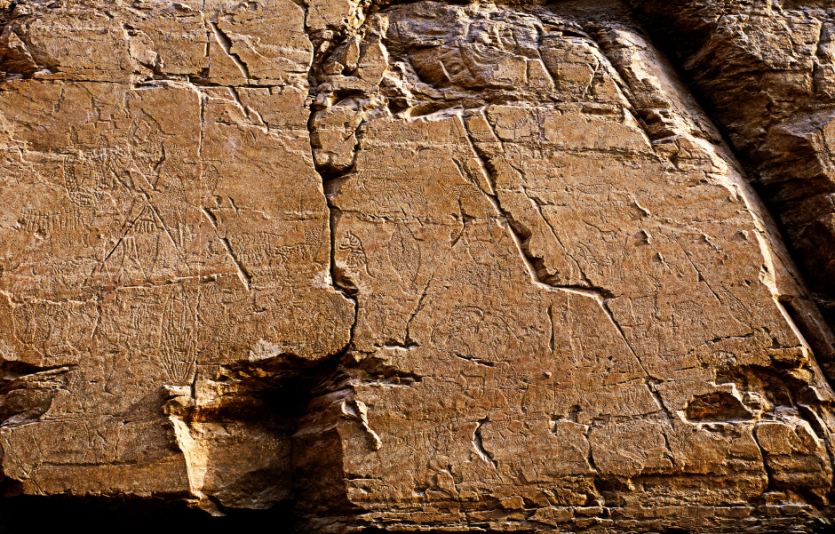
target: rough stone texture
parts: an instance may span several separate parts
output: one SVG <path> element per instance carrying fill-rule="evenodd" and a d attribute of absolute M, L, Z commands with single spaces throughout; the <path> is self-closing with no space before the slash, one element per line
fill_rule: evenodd
<path fill-rule="evenodd" d="M 391 531 L 535 531 L 652 532 L 675 527 L 700 532 L 809 532 L 827 520 L 832 481 L 833 394 L 818 360 L 833 379 L 832 333 L 811 299 L 775 226 L 719 132 L 621 2 L 500 3 L 322 1 L 32 1 L 2 4 L 0 127 L 3 204 L 0 208 L 0 352 L 3 368 L 0 438 L 5 494 L 95 496 L 182 499 L 215 515 L 290 505 L 301 532 L 348 532 L 374 527 Z M 724 99 L 739 84 L 772 83 L 691 68 Z M 826 138 L 811 131 L 792 142 L 820 155 Z M 717 69 L 736 66 L 736 55 L 715 52 Z M 792 244 L 806 263 L 825 256 L 803 252 L 786 222 Z M 637 12 L 648 16 L 667 4 L 648 2 Z M 788 50 L 785 61 L 805 62 L 800 51 Z M 779 198 L 765 196 L 785 223 Z M 733 146 L 749 158 L 745 143 L 732 136 Z M 751 137 L 754 152 L 768 146 Z"/>
<path fill-rule="evenodd" d="M 785 0 L 741 2 L 724 0 L 687 0 L 672 2 L 649 0 L 630 0 L 642 20 L 664 47 L 670 50 L 734 148 L 768 206 L 785 228 L 789 246 L 794 250 L 818 305 L 831 326 L 835 326 L 835 164 L 832 158 L 835 129 L 835 10 L 830 2 L 811 0 Z M 829 339 L 821 349 L 831 353 L 833 340 Z"/>

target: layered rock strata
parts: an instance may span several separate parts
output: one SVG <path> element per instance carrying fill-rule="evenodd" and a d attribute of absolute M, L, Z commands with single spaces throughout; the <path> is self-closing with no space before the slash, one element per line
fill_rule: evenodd
<path fill-rule="evenodd" d="M 213 514 L 293 503 L 300 531 L 532 531 L 647 532 L 676 527 L 702 532 L 810 531 L 826 518 L 831 486 L 832 391 L 816 360 L 828 365 L 831 332 L 813 304 L 769 216 L 721 136 L 657 50 L 619 2 L 562 1 L 545 6 L 442 2 L 376 3 L 333 0 L 175 3 L 155 1 L 10 3 L 3 19 L 0 98 L 4 205 L 0 208 L 3 384 L 2 463 L 7 494 L 163 497 L 186 500 Z"/>

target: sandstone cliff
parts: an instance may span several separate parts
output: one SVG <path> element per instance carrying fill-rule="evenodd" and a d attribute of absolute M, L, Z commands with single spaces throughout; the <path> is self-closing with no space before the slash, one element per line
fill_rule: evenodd
<path fill-rule="evenodd" d="M 3 369 L 0 436 L 4 494 L 40 496 L 47 510 L 57 495 L 131 498 L 132 508 L 160 499 L 183 501 L 216 517 L 241 510 L 289 508 L 300 532 L 407 531 L 655 532 L 677 528 L 695 532 L 812 532 L 831 518 L 834 376 L 833 259 L 829 124 L 835 105 L 831 12 L 811 0 L 788 5 L 710 1 L 418 2 L 347 0 L 59 1 L 0 2 L 0 192 L 0 355 Z M 683 82 L 655 41 L 687 76 Z"/>

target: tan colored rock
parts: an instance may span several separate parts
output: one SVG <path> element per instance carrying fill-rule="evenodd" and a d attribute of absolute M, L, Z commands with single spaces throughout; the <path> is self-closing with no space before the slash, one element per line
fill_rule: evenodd
<path fill-rule="evenodd" d="M 810 1 L 737 3 L 711 0 L 688 1 L 676 3 L 630 0 L 636 11 L 662 45 L 669 48 L 692 81 L 700 97 L 712 110 L 712 116 L 723 129 L 769 208 L 783 225 L 788 243 L 793 250 L 813 293 L 813 298 L 831 326 L 835 320 L 835 289 L 832 284 L 833 262 L 833 164 L 831 160 L 832 129 L 829 125 L 835 108 L 833 38 L 833 9 L 826 2 Z M 826 368 L 833 354 L 833 339 L 819 332 L 814 342 Z M 800 298 L 789 305 L 798 308 L 797 315 L 804 316 L 809 305 Z"/>
<path fill-rule="evenodd" d="M 3 175 L 23 183 L 5 182 L 10 201 L 3 217 L 5 229 L 2 327 L 7 365 L 29 372 L 64 373 L 62 387 L 51 387 L 34 426 L 26 404 L 8 414 L 13 422 L 3 428 L 6 476 L 20 480 L 23 493 L 199 493 L 206 486 L 226 504 L 259 507 L 289 493 L 289 429 L 283 421 L 224 419 L 246 395 L 228 397 L 230 387 L 210 381 L 227 364 L 294 366 L 335 354 L 349 343 L 353 304 L 330 285 L 328 213 L 320 180 L 313 167 L 304 106 L 311 47 L 303 32 L 293 37 L 293 25 L 275 33 L 253 14 L 217 14 L 217 24 L 207 14 L 163 3 L 159 9 L 173 10 L 172 29 L 150 15 L 138 21 L 129 9 L 119 16 L 170 36 L 154 50 L 172 80 L 142 80 L 135 64 L 87 57 L 119 72 L 98 71 L 92 79 L 66 51 L 72 47 L 114 47 L 106 33 L 95 42 L 53 32 L 73 13 L 27 18 L 27 31 L 41 39 L 66 41 L 43 46 L 40 55 L 52 54 L 50 79 L 7 80 L 0 97 L 7 130 Z M 175 77 L 200 75 L 205 65 L 202 44 L 198 60 L 185 60 L 195 23 L 203 37 L 242 23 L 241 33 L 226 29 L 263 59 L 248 60 L 252 79 L 281 78 L 285 86 L 265 89 L 200 86 Z M 217 416 L 189 426 L 183 419 L 199 391 L 200 404 Z M 245 477 L 262 469 L 275 478 L 251 496 Z M 286 65 L 266 59 L 292 44 L 302 41 L 285 55 L 297 63 Z M 96 83 L 95 76 L 106 76 L 126 83 Z M 93 6 L 72 8 L 93 15 Z M 168 397 L 175 406 L 161 411 Z M 304 12 L 295 8 L 300 26 Z"/>
<path fill-rule="evenodd" d="M 1 40 L 5 80 L 0 87 L 4 205 L 0 210 L 2 315 L 0 343 L 5 381 L 0 430 L 4 477 L 21 493 L 183 498 L 212 514 L 292 503 L 300 532 L 350 532 L 373 526 L 384 530 L 641 532 L 677 527 L 706 533 L 789 528 L 807 532 L 825 518 L 833 477 L 829 453 L 833 396 L 807 332 L 832 336 L 814 306 L 785 308 L 784 302 L 806 301 L 807 293 L 771 221 L 728 148 L 675 73 L 618 2 L 561 2 L 545 7 L 482 3 L 228 2 L 19 4 L 8 14 Z"/>

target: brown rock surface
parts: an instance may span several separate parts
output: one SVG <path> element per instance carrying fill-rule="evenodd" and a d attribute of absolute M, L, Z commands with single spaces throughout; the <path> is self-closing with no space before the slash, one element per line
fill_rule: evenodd
<path fill-rule="evenodd" d="M 630 0 L 642 20 L 664 47 L 670 50 L 734 148 L 768 206 L 782 224 L 815 300 L 831 327 L 835 324 L 835 171 L 832 155 L 835 132 L 835 13 L 831 3 L 813 0 L 760 1 L 746 2 L 703 0 L 668 2 L 649 0 Z M 820 352 L 835 353 L 830 338 L 817 340 Z"/>
<path fill-rule="evenodd" d="M 0 178 L 6 201 L 0 208 L 0 352 L 3 368 L 0 438 L 5 493 L 42 496 L 45 507 L 60 494 L 87 496 L 182 499 L 213 514 L 290 505 L 301 532 L 414 531 L 654 532 L 675 527 L 698 532 L 808 532 L 827 519 L 832 480 L 833 393 L 817 361 L 830 370 L 832 337 L 742 167 L 666 60 L 617 1 L 561 1 L 549 5 L 331 0 L 43 2 L 5 3 L 0 40 Z M 810 131 L 790 137 L 818 155 L 826 139 Z"/>

